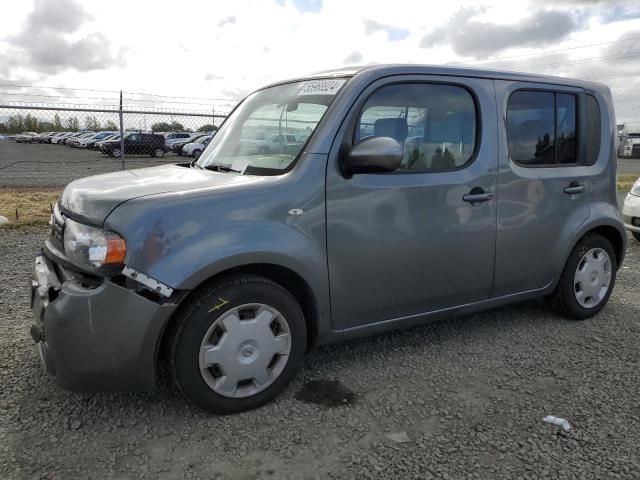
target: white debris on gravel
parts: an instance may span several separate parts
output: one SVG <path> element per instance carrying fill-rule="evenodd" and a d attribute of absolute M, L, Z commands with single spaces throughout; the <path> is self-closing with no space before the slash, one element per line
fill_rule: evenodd
<path fill-rule="evenodd" d="M 567 432 L 571 432 L 571 426 L 568 420 L 563 418 L 550 415 L 548 415 L 542 419 L 546 423 L 560 427 L 563 431 Z"/>
<path fill-rule="evenodd" d="M 6 224 L 10 223 L 8 218 L 0 215 L 0 225 Z"/>
<path fill-rule="evenodd" d="M 398 432 L 393 432 L 385 433 L 385 436 L 396 443 L 406 443 L 411 441 L 406 431 L 402 431 Z"/>

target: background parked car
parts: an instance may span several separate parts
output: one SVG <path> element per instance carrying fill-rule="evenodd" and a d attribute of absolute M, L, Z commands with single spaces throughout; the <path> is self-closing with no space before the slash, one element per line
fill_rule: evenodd
<path fill-rule="evenodd" d="M 91 137 L 96 134 L 93 132 L 86 132 L 74 137 L 67 141 L 67 146 L 75 147 L 79 147 L 80 145 L 80 141 L 87 139 Z"/>
<path fill-rule="evenodd" d="M 93 149 L 98 150 L 104 153 L 103 146 L 108 142 L 115 141 L 119 141 L 120 139 L 120 134 L 115 134 L 111 135 L 104 138 L 94 143 L 93 148 Z"/>
<path fill-rule="evenodd" d="M 124 136 L 124 144 L 125 154 L 148 154 L 155 157 L 162 157 L 166 152 L 165 140 L 164 136 L 156 134 L 149 134 L 137 132 L 132 132 Z M 121 156 L 121 144 L 118 139 L 117 141 L 104 142 L 102 152 L 115 157 Z"/>
<path fill-rule="evenodd" d="M 204 149 L 208 144 L 212 137 L 211 135 L 206 135 L 208 136 L 202 137 L 195 142 L 190 143 L 185 145 L 182 150 L 184 155 L 191 156 L 195 158 L 198 158 Z"/>
<path fill-rule="evenodd" d="M 195 134 L 185 139 L 181 139 L 172 143 L 169 149 L 174 153 L 180 155 L 184 155 L 183 148 L 184 146 L 190 143 L 197 143 L 200 139 L 204 139 L 211 136 L 210 134 L 205 134 L 199 133 L 201 134 Z"/>
<path fill-rule="evenodd" d="M 170 148 L 174 142 L 183 141 L 194 135 L 190 132 L 172 132 L 170 133 L 165 133 L 164 135 L 165 139 L 165 143 L 168 148 Z"/>
<path fill-rule="evenodd" d="M 63 132 L 62 134 L 52 137 L 51 142 L 53 144 L 62 144 L 61 142 L 68 137 L 75 134 L 75 132 Z"/>
<path fill-rule="evenodd" d="M 32 137 L 28 143 L 44 143 L 44 139 L 52 133 L 53 132 L 42 132 L 37 135 Z"/>
<path fill-rule="evenodd" d="M 31 138 L 38 135 L 36 132 L 23 132 L 20 134 L 15 136 L 15 141 L 18 143 L 29 143 L 31 140 Z"/>
<path fill-rule="evenodd" d="M 79 138 L 89 134 L 93 134 L 95 132 L 83 130 L 75 133 L 62 141 L 62 144 L 69 146 L 70 146 Z"/>
<path fill-rule="evenodd" d="M 99 132 L 86 139 L 84 139 L 79 142 L 79 146 L 82 148 L 92 148 L 98 141 L 105 140 L 109 137 L 113 136 L 115 132 Z"/>
<path fill-rule="evenodd" d="M 631 233 L 636 240 L 640 241 L 640 179 L 639 177 L 625 198 L 622 210 L 622 213 L 625 229 Z"/>
<path fill-rule="evenodd" d="M 294 134 L 275 134 L 264 140 L 245 140 L 242 147 L 246 150 L 247 154 L 261 154 L 284 153 L 288 153 L 299 150 L 299 149 L 302 144 Z"/>

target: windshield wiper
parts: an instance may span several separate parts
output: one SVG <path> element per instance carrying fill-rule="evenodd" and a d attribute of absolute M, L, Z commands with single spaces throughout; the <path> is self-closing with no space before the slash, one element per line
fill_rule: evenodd
<path fill-rule="evenodd" d="M 228 172 L 242 173 L 241 171 L 234 169 L 227 165 L 215 164 L 210 164 L 212 165 L 207 165 L 203 167 L 204 169 L 213 171 Z"/>

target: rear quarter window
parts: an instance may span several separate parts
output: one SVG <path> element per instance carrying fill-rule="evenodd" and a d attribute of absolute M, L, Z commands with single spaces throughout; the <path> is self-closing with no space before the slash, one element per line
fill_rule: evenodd
<path fill-rule="evenodd" d="M 588 165 L 592 165 L 596 162 L 600 152 L 601 140 L 601 118 L 600 109 L 596 98 L 592 95 L 586 94 L 586 141 L 585 164 Z"/>

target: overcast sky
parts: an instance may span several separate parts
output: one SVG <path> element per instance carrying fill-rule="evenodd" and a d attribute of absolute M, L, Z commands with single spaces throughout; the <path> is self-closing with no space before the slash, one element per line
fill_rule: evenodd
<path fill-rule="evenodd" d="M 226 0 L 210 1 L 36 0 L 1 2 L 0 9 L 0 101 L 21 99 L 37 101 L 38 97 L 22 97 L 8 93 L 52 94 L 76 95 L 60 101 L 80 103 L 104 102 L 95 98 L 114 96 L 108 93 L 13 88 L 5 85 L 63 86 L 99 90 L 110 90 L 235 100 L 267 82 L 336 67 L 377 63 L 452 63 L 593 79 L 607 83 L 614 90 L 618 120 L 640 122 L 640 2 L 521 0 L 475 2 L 408 0 L 379 1 L 371 0 Z M 231 102 L 215 101 L 220 110 L 228 109 Z M 179 100 L 194 103 L 193 109 L 206 108 L 195 104 L 204 100 Z M 150 97 L 129 96 L 142 100 Z"/>

